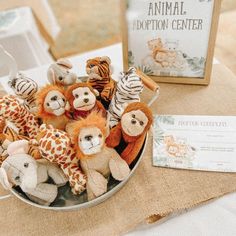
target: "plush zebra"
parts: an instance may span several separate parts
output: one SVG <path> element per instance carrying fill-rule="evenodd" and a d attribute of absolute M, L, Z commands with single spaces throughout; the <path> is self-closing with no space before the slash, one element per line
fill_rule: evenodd
<path fill-rule="evenodd" d="M 27 77 L 23 74 L 22 73 L 18 73 L 16 77 L 13 78 L 8 81 L 8 84 L 12 89 L 17 97 L 18 97 L 24 101 L 24 106 L 30 111 L 34 113 L 36 112 L 36 105 L 35 94 L 36 94 L 38 90 L 38 86 L 36 82 L 33 80 Z"/>
<path fill-rule="evenodd" d="M 116 86 L 116 90 L 114 95 L 109 106 L 108 113 L 109 124 L 110 128 L 114 127 L 120 120 L 122 114 L 127 105 L 134 102 L 139 102 L 140 100 L 140 95 L 143 89 L 143 84 L 141 79 L 136 72 L 136 68 L 132 67 L 125 73 L 121 73 L 121 76 Z"/>

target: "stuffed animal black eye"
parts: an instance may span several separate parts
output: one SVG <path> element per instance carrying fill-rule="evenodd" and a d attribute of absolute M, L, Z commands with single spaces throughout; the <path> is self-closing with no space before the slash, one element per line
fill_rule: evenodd
<path fill-rule="evenodd" d="M 64 79 L 62 78 L 64 77 L 60 76 L 57 78 L 61 81 Z"/>
<path fill-rule="evenodd" d="M 75 94 L 75 98 L 79 98 L 79 95 L 77 94 Z"/>
<path fill-rule="evenodd" d="M 140 121 L 140 125 L 143 126 L 144 124 L 144 122 L 142 121 Z"/>
<path fill-rule="evenodd" d="M 17 181 L 21 180 L 20 179 L 20 176 L 16 176 L 15 179 Z"/>
<path fill-rule="evenodd" d="M 65 100 L 66 99 L 62 98 L 63 102 L 65 102 Z"/>
<path fill-rule="evenodd" d="M 88 92 L 85 92 L 84 95 L 88 95 Z"/>
<path fill-rule="evenodd" d="M 132 118 L 135 118 L 135 116 L 136 115 L 132 114 Z"/>
<path fill-rule="evenodd" d="M 55 137 L 59 138 L 59 134 L 57 133 L 56 132 Z"/>
<path fill-rule="evenodd" d="M 24 167 L 27 168 L 28 168 L 29 164 L 30 163 L 24 163 Z"/>
<path fill-rule="evenodd" d="M 99 138 L 102 138 L 102 134 L 99 134 Z"/>
<path fill-rule="evenodd" d="M 48 104 L 47 102 L 47 106 L 50 106 L 49 102 Z"/>
<path fill-rule="evenodd" d="M 88 66 L 90 67 L 88 68 L 93 68 L 95 66 L 92 64 Z"/>

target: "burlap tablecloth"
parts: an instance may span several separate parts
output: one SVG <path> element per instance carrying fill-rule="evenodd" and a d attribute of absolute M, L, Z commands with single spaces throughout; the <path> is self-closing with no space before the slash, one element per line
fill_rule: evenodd
<path fill-rule="evenodd" d="M 149 137 L 147 148 L 143 159 L 135 174 L 121 191 L 105 202 L 97 206 L 87 209 L 71 212 L 57 212 L 38 209 L 25 204 L 14 197 L 4 200 L 0 202 L 0 235 L 41 235 L 45 236 L 54 235 L 97 235 L 117 235 L 122 234 L 132 229 L 151 215 L 156 215 L 155 219 L 165 216 L 177 211 L 193 207 L 209 200 L 223 195 L 236 190 L 236 174 L 193 171 L 158 168 L 152 166 L 152 138 Z M 225 67 L 221 65 L 214 65 L 213 74 L 211 83 L 208 87 L 185 85 L 175 85 L 161 84 L 161 94 L 160 99 L 153 104 L 152 108 L 154 113 L 165 114 L 212 115 L 236 115 L 236 77 Z M 150 94 L 146 95 L 144 100 L 150 98 Z"/>

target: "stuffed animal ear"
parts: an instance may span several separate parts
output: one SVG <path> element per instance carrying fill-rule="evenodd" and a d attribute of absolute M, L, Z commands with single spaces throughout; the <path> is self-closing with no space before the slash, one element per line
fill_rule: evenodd
<path fill-rule="evenodd" d="M 25 192 L 26 192 L 30 189 L 32 189 L 36 188 L 38 182 L 38 178 L 37 167 L 36 161 L 33 162 L 31 161 L 29 166 L 25 171 L 23 174 L 22 181 L 20 185 L 21 189 Z"/>
<path fill-rule="evenodd" d="M 64 58 L 60 58 L 62 59 L 58 59 L 56 63 L 59 65 L 63 66 L 69 69 L 72 69 L 73 66 L 70 61 Z"/>
<path fill-rule="evenodd" d="M 105 62 L 110 65 L 111 63 L 111 59 L 107 56 L 102 56 L 100 60 L 101 62 Z"/>
<path fill-rule="evenodd" d="M 69 111 L 71 107 L 70 106 L 69 102 L 67 100 L 65 108 L 66 111 Z"/>
<path fill-rule="evenodd" d="M 114 70 L 114 67 L 111 65 L 109 66 L 110 70 L 110 74 L 113 74 Z"/>
<path fill-rule="evenodd" d="M 39 129 L 40 129 L 40 131 L 48 130 L 47 129 L 47 125 L 46 124 L 42 124 Z"/>
<path fill-rule="evenodd" d="M 29 149 L 29 142 L 26 140 L 18 140 L 20 141 L 16 141 L 10 144 L 7 149 L 7 153 L 10 155 L 20 154 L 24 154 L 28 153 Z"/>
<path fill-rule="evenodd" d="M 131 67 L 128 69 L 128 73 L 136 73 L 136 68 L 135 67 Z"/>
<path fill-rule="evenodd" d="M 54 129 L 53 125 L 49 124 L 48 127 L 48 129 Z"/>
<path fill-rule="evenodd" d="M 48 80 L 51 84 L 55 84 L 56 83 L 56 79 L 54 70 L 51 68 L 48 70 L 47 77 L 48 75 Z"/>
<path fill-rule="evenodd" d="M 4 168 L 0 168 L 0 182 L 4 188 L 4 189 L 8 190 L 12 188 L 12 185 L 8 180 L 7 174 Z"/>
<path fill-rule="evenodd" d="M 93 89 L 96 97 L 98 97 L 100 94 L 98 90 L 97 89 Z"/>

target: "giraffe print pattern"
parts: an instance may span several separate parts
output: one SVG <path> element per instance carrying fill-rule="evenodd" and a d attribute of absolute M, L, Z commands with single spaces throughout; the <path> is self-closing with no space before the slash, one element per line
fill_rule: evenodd
<path fill-rule="evenodd" d="M 79 194 L 83 192 L 86 188 L 86 175 L 82 173 L 78 163 L 78 159 L 76 158 L 76 154 L 72 146 L 71 140 L 66 132 L 56 129 L 50 125 L 48 127 L 44 124 L 40 126 L 38 137 L 38 143 L 40 152 L 42 157 L 54 163 L 58 164 L 60 168 L 64 171 L 65 175 L 68 177 L 72 192 L 75 194 Z"/>
<path fill-rule="evenodd" d="M 19 134 L 28 136 L 31 138 L 35 138 L 37 134 L 39 127 L 39 125 L 37 117 L 31 113 L 21 104 L 17 98 L 11 95 L 7 95 L 1 98 L 0 99 L 0 117 L 4 118 L 9 121 L 13 123 L 19 130 Z"/>

